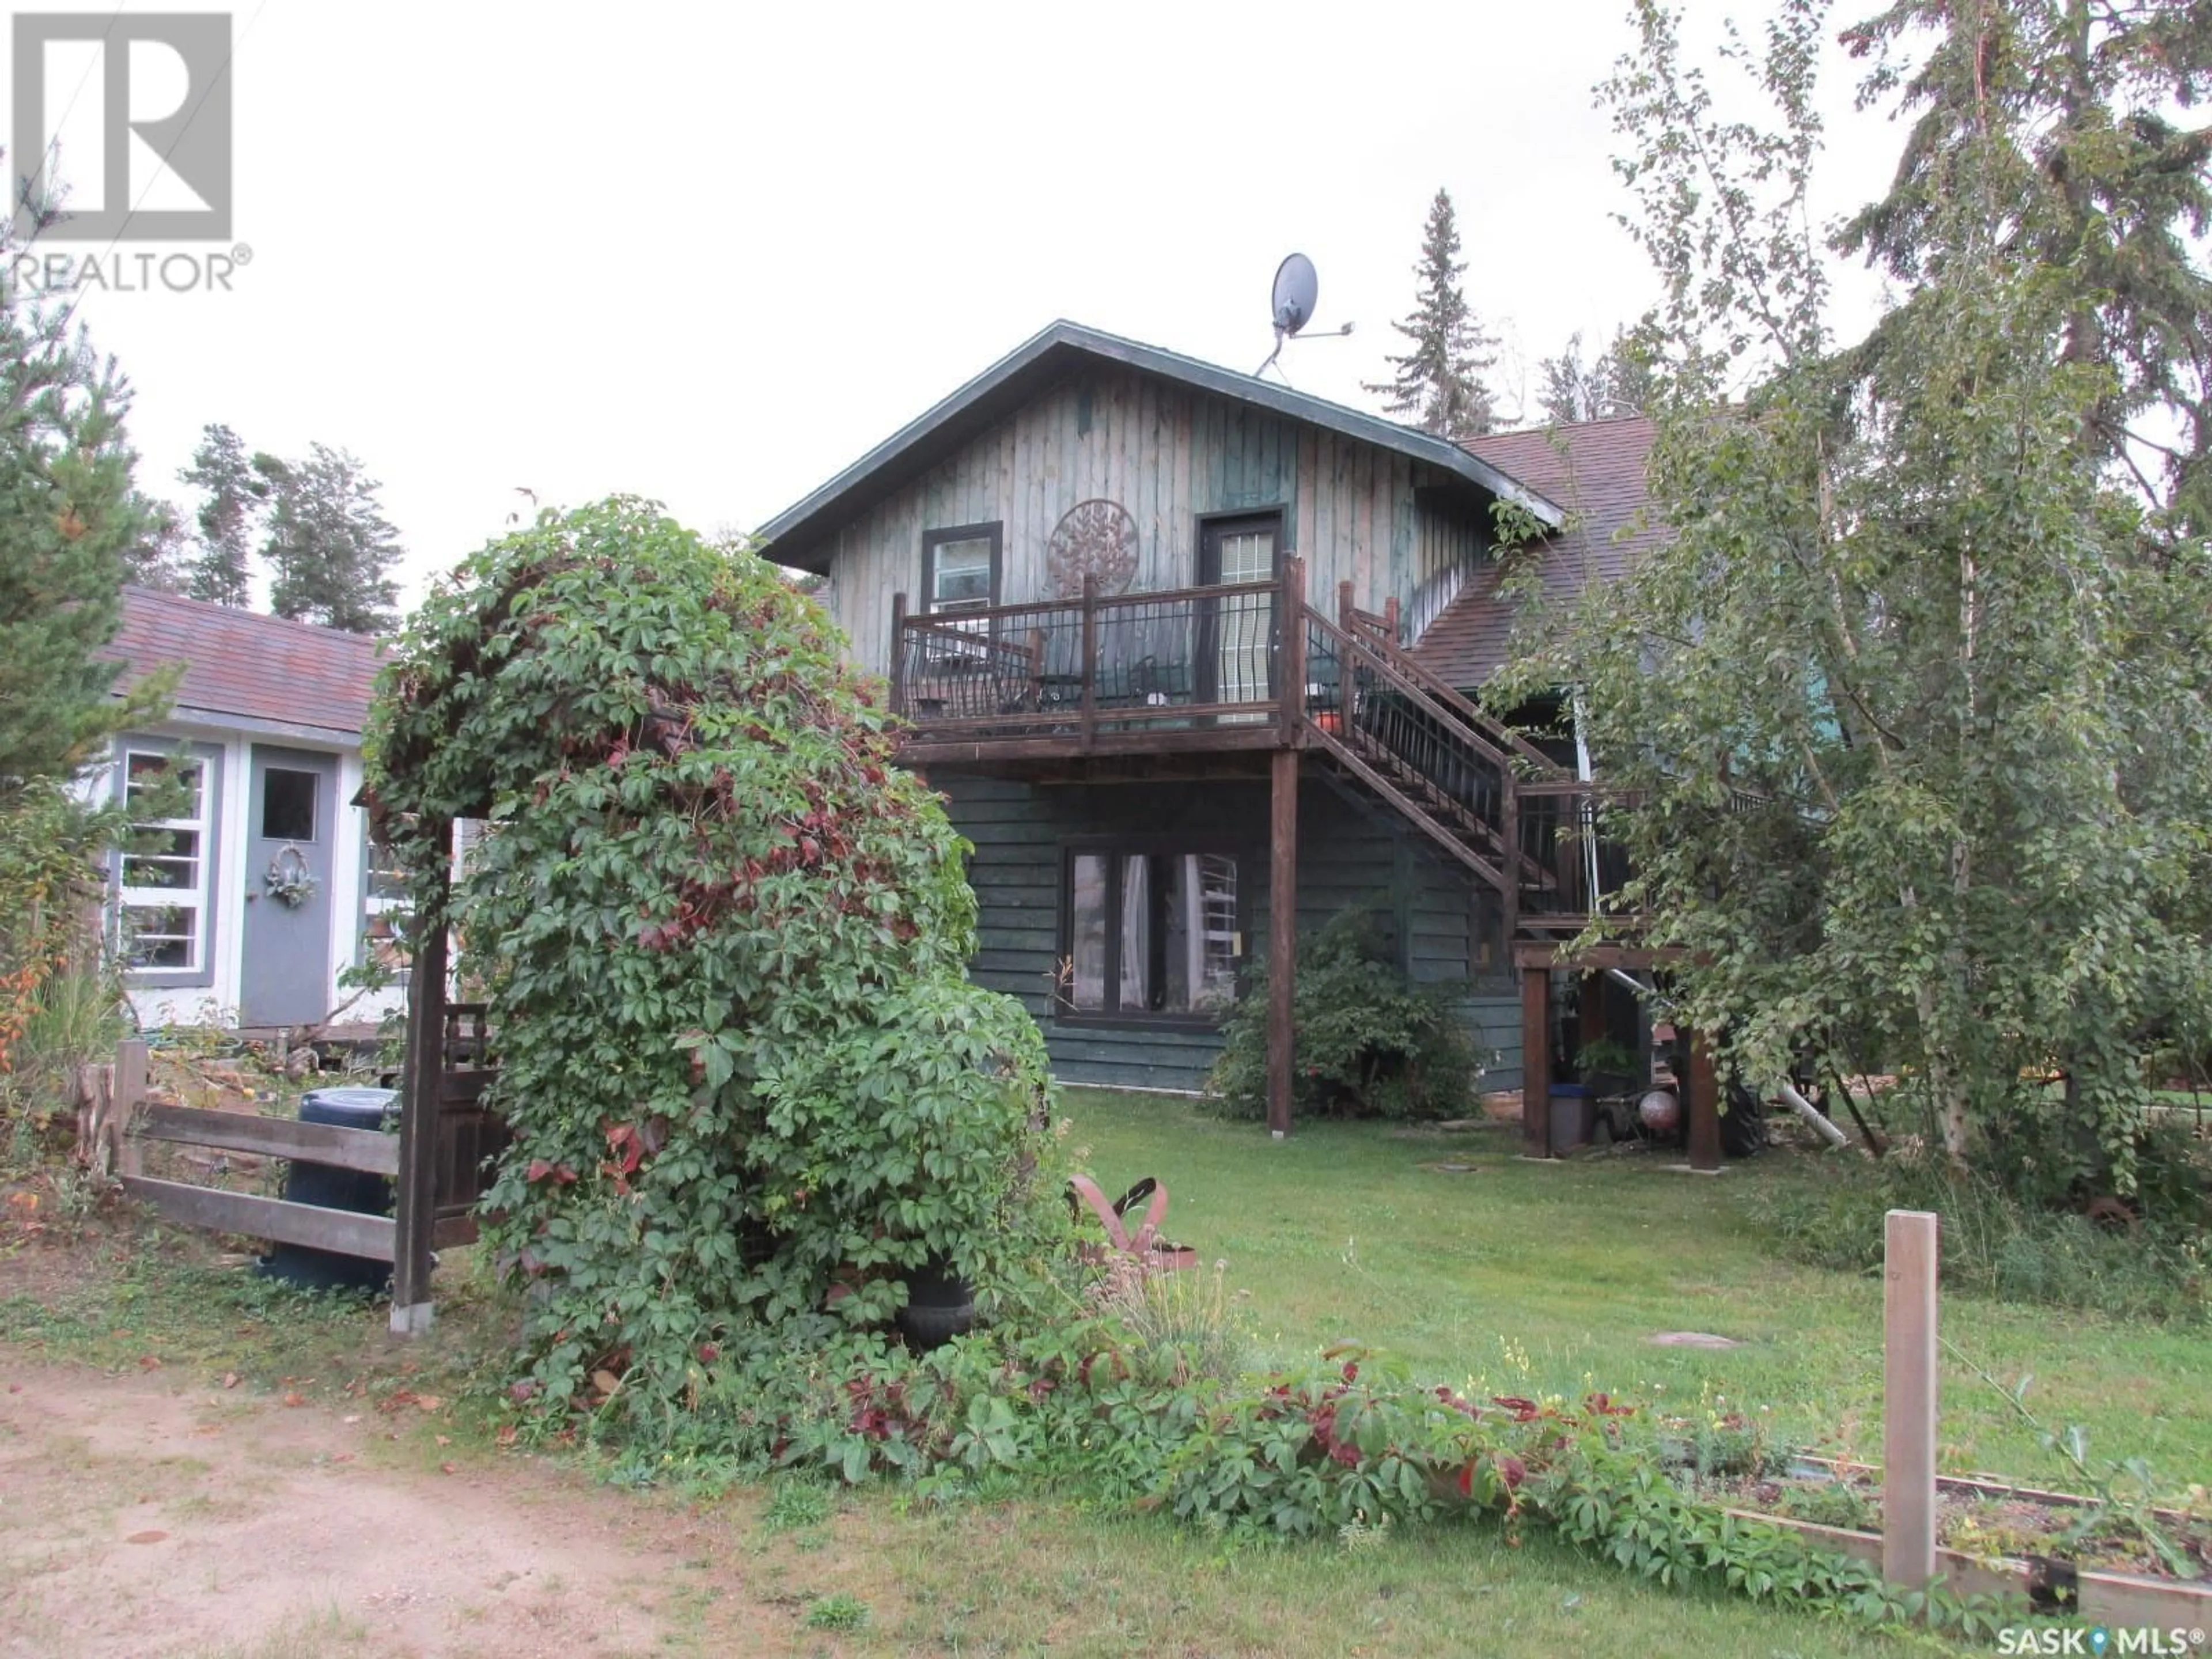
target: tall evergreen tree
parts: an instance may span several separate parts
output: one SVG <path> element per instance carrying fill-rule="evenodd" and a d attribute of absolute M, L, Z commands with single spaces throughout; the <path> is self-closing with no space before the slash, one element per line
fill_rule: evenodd
<path fill-rule="evenodd" d="M 61 309 L 36 302 L 13 282 L 0 283 L 0 813 L 16 809 L 27 790 L 73 778 L 100 754 L 112 732 L 158 714 L 167 698 L 158 682 L 126 698 L 112 696 L 121 665 L 99 654 L 118 628 L 126 556 L 146 533 L 145 506 L 131 483 L 135 460 L 122 425 L 130 392 L 112 361 L 100 360 Z M 0 226 L 0 258 L 15 252 L 13 229 Z"/>
<path fill-rule="evenodd" d="M 1465 298 L 1460 281 L 1467 265 L 1458 258 L 1461 244 L 1451 198 L 1440 187 L 1431 206 L 1415 275 L 1418 291 L 1413 312 L 1394 325 L 1410 344 L 1403 355 L 1385 355 L 1394 374 L 1387 382 L 1365 384 L 1365 390 L 1383 396 L 1389 413 L 1412 420 L 1425 430 L 1456 441 L 1492 430 L 1496 418 L 1493 393 L 1484 375 L 1496 365 L 1497 338 L 1486 332 Z"/>
<path fill-rule="evenodd" d="M 1895 94 L 1915 118 L 1889 191 L 1846 225 L 1841 244 L 1906 283 L 1942 278 L 1942 213 L 1969 162 L 2020 256 L 2035 261 L 2066 293 L 2065 362 L 2100 366 L 2112 379 L 2084 427 L 2085 441 L 2160 510 L 2152 528 L 2184 535 L 2212 530 L 2212 281 L 2197 256 L 2212 217 L 2212 126 L 2186 120 L 2212 93 L 2212 13 L 2203 0 L 2014 0 L 2003 5 L 1944 0 L 1897 0 L 1841 37 L 1853 53 L 1873 60 L 1862 102 Z M 1869 343 L 1878 353 L 1895 327 Z"/>
<path fill-rule="evenodd" d="M 1580 331 L 1572 334 L 1561 355 L 1540 361 L 1542 386 L 1538 397 L 1546 421 L 1558 425 L 1622 418 L 1645 413 L 1653 392 L 1653 375 L 1649 363 L 1626 328 L 1618 328 L 1609 345 L 1585 361 Z"/>
<path fill-rule="evenodd" d="M 380 487 L 352 454 L 316 442 L 303 462 L 288 462 L 264 453 L 254 456 L 252 467 L 267 489 L 270 505 L 265 555 L 272 573 L 271 609 L 277 616 L 358 633 L 380 634 L 395 626 L 398 589 L 389 573 L 401 554 L 397 531 L 383 516 L 378 495 Z"/>
<path fill-rule="evenodd" d="M 141 530 L 124 554 L 125 580 L 135 586 L 173 592 L 186 591 L 190 562 L 186 551 L 186 537 L 179 511 L 169 501 L 141 495 L 135 500 Z"/>
<path fill-rule="evenodd" d="M 251 607 L 251 544 L 255 517 L 269 491 L 266 482 L 255 471 L 240 440 L 226 424 L 206 425 L 190 465 L 179 477 L 204 493 L 197 514 L 199 547 L 187 570 L 186 587 L 191 597 L 241 609 Z"/>

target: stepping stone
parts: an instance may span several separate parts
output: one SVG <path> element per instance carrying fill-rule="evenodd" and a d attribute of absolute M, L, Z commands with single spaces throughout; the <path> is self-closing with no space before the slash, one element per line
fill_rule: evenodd
<path fill-rule="evenodd" d="M 1693 1332 L 1675 1331 L 1657 1333 L 1647 1340 L 1651 1345 L 1716 1349 L 1730 1349 L 1741 1346 L 1737 1340 L 1716 1334 Z"/>

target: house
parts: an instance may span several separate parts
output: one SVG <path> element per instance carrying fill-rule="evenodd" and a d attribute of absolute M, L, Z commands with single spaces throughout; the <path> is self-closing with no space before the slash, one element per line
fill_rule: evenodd
<path fill-rule="evenodd" d="M 1642 421 L 1481 439 L 1463 448 L 1424 432 L 1168 351 L 1061 321 L 1042 331 L 762 527 L 767 556 L 827 578 L 826 604 L 908 723 L 900 757 L 943 793 L 972 854 L 981 935 L 972 977 L 1028 1005 L 1065 1080 L 1194 1090 L 1219 1052 L 1218 1015 L 1249 963 L 1271 964 L 1277 1132 L 1287 1127 L 1293 935 L 1354 906 L 1382 917 L 1414 979 L 1458 984 L 1493 1087 L 1516 1087 L 1533 1042 L 1533 1087 L 1544 1090 L 1556 1042 L 1549 987 L 1556 942 L 1577 933 L 1623 872 L 1590 827 L 1596 804 L 1569 723 L 1557 742 L 1533 743 L 1484 712 L 1468 696 L 1502 662 L 1512 613 L 1498 586 L 1498 505 L 1538 528 L 1547 588 L 1607 578 L 1631 555 L 1650 432 Z M 1579 1013 L 1587 1031 L 1620 1015 L 1593 975 Z"/>
<path fill-rule="evenodd" d="M 361 738 L 378 664 L 378 644 L 368 638 L 133 586 L 125 590 L 122 623 L 106 653 L 126 663 L 126 684 L 170 664 L 183 665 L 167 720 L 117 737 L 102 789 L 128 803 L 155 776 L 183 775 L 189 787 L 180 814 L 146 823 L 154 844 L 112 860 L 109 920 L 123 957 L 126 992 L 142 1026 L 217 1018 L 252 1030 L 320 1023 L 354 994 L 337 977 L 391 934 L 386 915 L 399 900 L 397 881 L 373 867 L 364 811 L 351 803 L 362 783 Z M 354 1002 L 347 1021 L 373 1024 L 396 993 Z"/>

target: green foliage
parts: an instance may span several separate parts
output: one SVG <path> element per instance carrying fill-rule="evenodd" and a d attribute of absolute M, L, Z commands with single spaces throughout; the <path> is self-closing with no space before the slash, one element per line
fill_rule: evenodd
<path fill-rule="evenodd" d="M 1986 1296 L 2100 1312 L 2117 1319 L 2200 1322 L 2212 1317 L 2212 1241 L 2201 1211 L 2185 1207 L 2192 1180 L 2200 1206 L 2204 1191 L 2203 1153 L 2160 1133 L 2137 1164 L 2152 1188 L 2173 1194 L 2166 1208 L 2110 1228 L 2095 1224 L 2076 1209 L 2052 1207 L 2025 1200 L 1989 1175 L 1951 1170 L 1936 1159 L 1897 1152 L 1877 1163 L 1843 1159 L 1753 1188 L 1746 1200 L 1751 1213 L 1790 1256 L 1814 1265 L 1871 1275 L 1881 1270 L 1886 1213 L 1893 1208 L 1935 1211 L 1944 1218 L 1940 1271 L 1947 1287 Z"/>
<path fill-rule="evenodd" d="M 482 814 L 492 821 L 450 912 L 492 1006 L 501 1061 L 497 1098 L 514 1137 L 485 1201 L 487 1242 L 529 1295 L 517 1388 L 535 1410 L 564 1411 L 621 1380 L 606 1410 L 648 1444 L 672 1442 L 686 1413 L 791 1334 L 806 1346 L 896 1310 L 908 1272 L 939 1257 L 975 1285 L 983 1311 L 1003 1310 L 1067 1227 L 1046 1128 L 1048 1074 L 1041 1036 L 1018 1003 L 965 982 L 976 915 L 955 836 L 935 796 L 892 764 L 886 719 L 817 609 L 753 556 L 716 549 L 639 501 L 621 498 L 540 521 L 474 556 L 414 617 L 384 677 L 368 738 L 368 779 L 382 825 L 413 873 L 419 927 L 441 924 L 443 822 Z M 823 1315 L 833 1274 L 848 1267 L 853 1291 Z"/>
<path fill-rule="evenodd" d="M 1301 1115 L 1437 1120 L 1470 1113 L 1479 1066 L 1470 1038 L 1451 1006 L 1458 986 L 1414 986 L 1390 960 L 1370 916 L 1349 911 L 1299 942 L 1295 1000 L 1294 1109 Z M 1209 1091 L 1226 1115 L 1255 1119 L 1266 1116 L 1268 999 L 1264 969 L 1255 969 L 1251 983 L 1224 1023 L 1224 1048 L 1207 1081 Z"/>
<path fill-rule="evenodd" d="M 1542 359 L 1538 366 L 1542 383 L 1539 396 L 1540 412 L 1547 422 L 1561 424 L 1619 419 L 1643 414 L 1654 392 L 1651 368 L 1626 328 L 1619 328 L 1609 343 L 1585 360 L 1582 334 L 1572 333 L 1560 356 Z"/>
<path fill-rule="evenodd" d="M 251 606 L 251 532 L 260 507 L 270 492 L 267 480 L 255 471 L 240 439 L 228 425 L 210 424 L 204 428 L 202 440 L 179 478 L 203 492 L 196 514 L 199 547 L 187 570 L 186 590 L 191 597 L 241 609 Z"/>
<path fill-rule="evenodd" d="M 2027 1166 L 1991 1154 L 2001 1142 L 2034 1146 L 2079 1194 L 2128 1192 L 2148 1097 L 2141 1059 L 2154 1034 L 2204 1029 L 2212 1011 L 2212 614 L 2202 602 L 2212 567 L 2201 544 L 2144 558 L 2145 514 L 2084 438 L 2113 393 L 2110 368 L 2069 347 L 2079 293 L 2011 234 L 2027 106 L 1947 82 L 1947 109 L 1974 109 L 1978 124 L 1925 176 L 1911 283 L 1871 352 L 1835 349 L 1826 319 L 1828 256 L 1804 208 L 1820 137 L 1814 80 L 1824 11 L 1815 0 L 1789 0 L 1757 56 L 1737 52 L 1774 112 L 1767 125 L 1723 118 L 1701 70 L 1682 59 L 1671 13 L 1640 4 L 1643 43 L 1607 89 L 1641 208 L 1634 222 L 1667 286 L 1650 329 L 1660 381 L 1650 489 L 1674 534 L 1622 582 L 1591 592 L 1532 640 L 1521 687 L 1581 684 L 1600 771 L 1633 800 L 1613 814 L 1662 943 L 1684 951 L 1676 987 L 1685 1024 L 1728 1031 L 1732 1058 L 1755 1080 L 1807 1057 L 1844 1073 L 1895 1071 L 1917 1128 L 1957 1164 L 1984 1158 L 2001 1176 Z M 1929 73 L 1970 76 L 1978 55 L 1944 56 Z"/>
<path fill-rule="evenodd" d="M 1862 101 L 1893 95 L 1911 122 L 1890 189 L 1846 225 L 1838 244 L 1917 289 L 1949 256 L 1954 195 L 1964 179 L 1980 180 L 2019 255 L 2037 263 L 2063 289 L 2063 356 L 2105 371 L 2076 441 L 2127 481 L 2152 508 L 2154 536 L 2202 537 L 2212 522 L 2212 370 L 2199 343 L 2212 331 L 2212 276 L 2204 270 L 2203 236 L 2212 218 L 2212 132 L 2181 116 L 2212 87 L 2212 36 L 2201 6 L 2182 0 L 2109 8 L 2077 1 L 1893 0 L 1840 37 L 1853 56 L 1872 62 Z M 1886 350 L 1893 331 L 1885 326 L 1866 343 L 1869 356 Z"/>
<path fill-rule="evenodd" d="M 866 1601 L 848 1592 L 841 1591 L 816 1599 L 808 1607 L 804 1622 L 809 1629 L 836 1631 L 854 1631 L 866 1628 L 870 1621 L 871 1611 Z"/>
<path fill-rule="evenodd" d="M 351 453 L 316 442 L 303 460 L 285 460 L 263 453 L 250 464 L 268 502 L 264 555 L 273 575 L 270 608 L 277 616 L 356 633 L 382 634 L 393 626 L 398 591 L 389 574 L 402 555 L 396 530 L 383 515 L 377 483 Z M 202 454 L 209 455 L 215 481 L 209 507 L 216 513 L 218 530 L 235 507 L 224 493 L 235 487 L 230 471 L 235 459 L 219 447 L 228 429 L 211 428 Z M 230 556 L 210 546 L 210 581 L 228 582 Z"/>
<path fill-rule="evenodd" d="M 1411 417 L 1423 429 L 1455 441 L 1491 431 L 1496 421 L 1493 394 L 1484 376 L 1496 363 L 1497 339 L 1483 330 L 1478 314 L 1468 306 L 1461 283 L 1467 264 L 1458 258 L 1461 245 L 1454 206 L 1447 191 L 1437 190 L 1425 228 L 1421 254 L 1414 270 L 1418 287 L 1414 311 L 1393 326 L 1409 343 L 1405 354 L 1385 356 L 1393 371 L 1391 380 L 1364 387 L 1383 397 L 1389 414 Z"/>
<path fill-rule="evenodd" d="M 63 307 L 29 298 L 21 284 L 0 283 L 0 813 L 36 780 L 69 780 L 102 752 L 111 734 L 161 715 L 168 680 L 150 678 L 125 697 L 112 696 L 120 665 L 98 654 L 117 631 L 127 556 L 148 530 L 143 501 L 131 486 L 134 460 L 122 425 L 131 394 L 112 362 L 101 362 Z M 12 219 L 0 232 L 0 258 L 13 257 L 17 244 Z"/>

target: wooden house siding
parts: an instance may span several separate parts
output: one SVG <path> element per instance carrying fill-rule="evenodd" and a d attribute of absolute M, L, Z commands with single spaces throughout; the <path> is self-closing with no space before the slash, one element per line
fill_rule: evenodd
<path fill-rule="evenodd" d="M 994 522 L 1005 526 L 1000 603 L 1024 603 L 1053 597 L 1045 568 L 1047 542 L 1061 516 L 1079 501 L 1100 496 L 1121 503 L 1135 523 L 1139 557 L 1133 590 L 1182 588 L 1197 581 L 1198 520 L 1209 514 L 1281 508 L 1285 550 L 1306 558 L 1309 591 L 1328 604 L 1347 578 L 1361 606 L 1377 610 L 1465 553 L 1480 511 L 1463 484 L 1460 512 L 1435 512 L 1417 502 L 1417 492 L 1444 483 L 1425 462 L 1268 411 L 1115 365 L 1079 370 L 854 520 L 832 538 L 829 605 L 863 665 L 886 672 L 892 594 L 904 591 L 921 608 L 924 531 Z"/>
<path fill-rule="evenodd" d="M 979 948 L 969 971 L 976 983 L 1017 997 L 1041 1023 L 1057 1076 L 1069 1083 L 1197 1091 L 1221 1048 L 1217 1032 L 1150 1024 L 1109 1025 L 1056 1019 L 1051 994 L 1061 950 L 1061 892 L 1066 848 L 1088 838 L 1182 836 L 1231 847 L 1239 855 L 1239 889 L 1249 924 L 1245 961 L 1262 961 L 1269 933 L 1266 857 L 1267 787 L 1249 780 L 1139 786 L 1038 785 L 949 775 L 932 780 L 945 795 L 953 822 L 975 846 L 969 876 L 979 900 Z M 1304 935 L 1347 908 L 1371 908 L 1389 920 L 1412 975 L 1426 983 L 1466 980 L 1472 895 L 1462 875 L 1413 844 L 1412 837 L 1335 791 L 1317 786 L 1300 792 L 1298 927 Z M 1459 1004 L 1488 1069 L 1484 1087 L 1512 1087 L 1518 1078 L 1518 999 L 1492 981 L 1471 986 Z"/>

